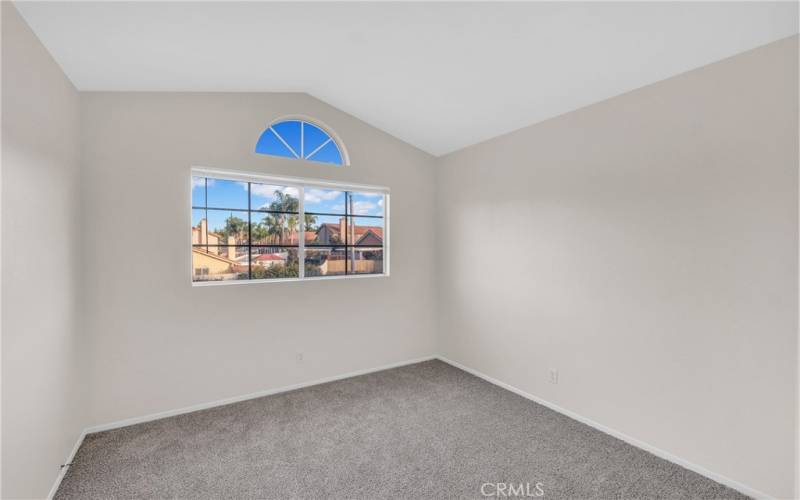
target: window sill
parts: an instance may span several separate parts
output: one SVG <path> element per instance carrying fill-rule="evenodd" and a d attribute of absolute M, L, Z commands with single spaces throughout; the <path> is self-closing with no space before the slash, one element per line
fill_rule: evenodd
<path fill-rule="evenodd" d="M 192 287 L 209 287 L 218 286 L 241 285 L 272 283 L 288 283 L 295 282 L 318 281 L 352 279 L 377 278 L 387 278 L 390 276 L 387 272 L 382 274 L 339 275 L 331 276 L 320 276 L 300 278 L 261 279 L 251 280 L 230 280 L 208 281 L 194 281 L 191 283 Z"/>

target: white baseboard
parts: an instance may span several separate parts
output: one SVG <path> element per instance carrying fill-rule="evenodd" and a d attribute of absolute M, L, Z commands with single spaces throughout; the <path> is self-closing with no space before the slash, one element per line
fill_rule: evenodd
<path fill-rule="evenodd" d="M 84 433 L 89 434 L 128 426 L 201 410 L 286 392 L 302 388 L 389 369 L 436 359 L 436 356 L 427 356 L 362 370 L 291 385 L 223 399 L 189 406 L 185 407 L 122 420 L 105 424 L 98 425 L 87 428 Z"/>
<path fill-rule="evenodd" d="M 685 460 L 675 455 L 611 428 L 526 392 L 511 385 L 493 378 L 478 371 L 442 356 L 435 357 L 448 364 L 478 377 L 484 380 L 571 418 L 612 436 L 625 442 L 708 478 L 758 500 L 775 500 L 771 496 L 727 477 Z"/>
<path fill-rule="evenodd" d="M 81 434 L 65 463 L 71 462 L 87 434 L 99 432 L 220 406 L 285 392 L 371 373 L 436 359 L 476 376 L 484 380 L 551 409 L 664 459 L 688 469 L 758 500 L 775 500 L 771 496 L 727 477 L 690 462 L 663 450 L 582 416 L 466 366 L 442 356 L 428 356 L 381 366 L 282 387 L 185 407 L 122 420 L 87 428 Z M 57 490 L 68 468 L 64 467 L 60 472 L 48 496 L 50 500 Z"/>
<path fill-rule="evenodd" d="M 69 465 L 62 467 L 47 497 L 47 500 L 51 500 L 54 496 L 67 472 Z M 87 433 L 85 429 L 80 434 L 76 443 L 67 457 L 64 464 L 70 464 L 73 460 L 78 450 L 82 444 Z"/>

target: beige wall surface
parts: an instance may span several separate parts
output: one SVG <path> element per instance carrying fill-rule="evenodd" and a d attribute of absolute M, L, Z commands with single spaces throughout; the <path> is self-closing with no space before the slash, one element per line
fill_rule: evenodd
<path fill-rule="evenodd" d="M 434 158 L 305 94 L 82 93 L 84 169 L 82 230 L 85 238 L 87 326 L 92 338 L 92 426 L 326 377 L 435 354 L 433 219 Z M 391 276 L 320 281 L 244 284 L 192 287 L 190 281 L 190 169 L 199 166 L 386 186 L 391 189 Z M 349 151 L 351 166 L 344 167 L 254 154 L 254 148 L 260 134 L 273 119 L 289 114 L 302 114 L 319 119 L 337 132 Z M 302 363 L 295 358 L 298 352 L 305 353 Z"/>
<path fill-rule="evenodd" d="M 86 401 L 81 359 L 85 344 L 77 319 L 80 263 L 79 252 L 81 226 L 79 222 L 79 95 L 10 2 L 2 2 L 2 267 L 2 498 L 42 498 L 47 495 L 65 459 L 75 443 L 86 421 Z"/>
<path fill-rule="evenodd" d="M 795 36 L 443 157 L 437 176 L 438 279 L 440 312 L 440 352 L 447 357 L 710 470 L 782 499 L 793 496 L 797 356 L 798 204 L 798 40 Z M 559 384 L 548 383 L 550 368 L 559 370 Z"/>

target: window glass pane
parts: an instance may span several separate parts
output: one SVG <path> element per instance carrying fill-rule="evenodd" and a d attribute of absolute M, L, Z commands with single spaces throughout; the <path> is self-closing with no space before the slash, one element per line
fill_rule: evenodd
<path fill-rule="evenodd" d="M 268 210 L 297 213 L 299 210 L 299 190 L 294 187 L 254 183 L 251 183 L 251 210 Z"/>
<path fill-rule="evenodd" d="M 330 163 L 340 165 L 343 163 L 337 146 L 334 141 L 329 142 L 315 153 L 308 157 L 310 160 L 319 162 Z"/>
<path fill-rule="evenodd" d="M 304 130 L 303 129 L 304 137 L 304 155 L 307 157 L 313 153 L 329 139 L 328 134 L 318 127 L 312 124 L 306 122 L 303 124 Z"/>
<path fill-rule="evenodd" d="M 246 245 L 248 241 L 248 215 L 247 211 L 237 211 L 208 209 L 208 224 L 207 243 L 210 245 Z"/>
<path fill-rule="evenodd" d="M 350 256 L 351 260 L 348 266 L 348 274 L 383 274 L 383 248 L 379 247 L 370 248 L 368 247 L 357 247 L 348 250 L 353 253 Z"/>
<path fill-rule="evenodd" d="M 205 209 L 192 209 L 192 245 L 203 244 L 207 244 L 207 232 L 206 213 Z"/>
<path fill-rule="evenodd" d="M 284 145 L 273 131 L 272 128 L 267 128 L 262 134 L 258 141 L 255 149 L 256 153 L 284 157 L 295 158 L 295 157 L 288 148 Z"/>
<path fill-rule="evenodd" d="M 272 128 L 294 152 L 293 156 L 300 156 L 301 149 L 300 145 L 301 141 L 300 134 L 300 121 L 285 121 L 274 124 Z"/>
<path fill-rule="evenodd" d="M 193 281 L 214 281 L 254 279 L 300 278 L 299 252 L 300 238 L 304 238 L 306 259 L 304 272 L 306 277 L 356 274 L 384 274 L 385 202 L 386 196 L 382 193 L 363 191 L 351 192 L 343 190 L 310 187 L 304 188 L 253 182 L 241 182 L 194 175 L 192 179 L 192 211 L 191 224 Z M 300 232 L 300 212 L 299 193 L 304 190 L 305 233 Z M 309 126 L 312 134 L 324 134 L 322 130 Z"/>
<path fill-rule="evenodd" d="M 384 196 L 380 193 L 354 192 L 349 195 L 350 203 L 348 210 L 350 215 L 359 215 L 380 216 L 384 216 Z"/>
<path fill-rule="evenodd" d="M 192 254 L 193 269 L 192 276 L 193 281 L 217 281 L 247 279 L 248 275 L 247 254 L 247 247 L 223 246 L 210 246 L 207 251 L 205 247 L 192 247 Z"/>
<path fill-rule="evenodd" d="M 318 188 L 306 187 L 304 193 L 304 209 L 306 213 L 312 212 L 316 213 L 337 214 L 345 214 L 345 195 L 344 191 L 322 189 Z"/>
<path fill-rule="evenodd" d="M 295 214 L 251 212 L 252 232 L 252 245 L 299 245 L 299 215 Z"/>
<path fill-rule="evenodd" d="M 343 275 L 346 271 L 346 252 L 344 248 L 328 247 L 306 247 L 305 252 L 305 275 L 309 277 L 318 276 Z"/>
<path fill-rule="evenodd" d="M 252 247 L 252 279 L 299 278 L 298 248 L 268 247 Z"/>
<path fill-rule="evenodd" d="M 248 209 L 247 190 L 247 183 L 245 182 L 216 179 L 208 179 L 207 191 L 208 207 L 212 208 L 239 209 Z"/>
<path fill-rule="evenodd" d="M 375 246 L 382 246 L 384 237 L 384 220 L 379 218 L 353 217 L 348 217 L 347 241 L 347 245 Z"/>
<path fill-rule="evenodd" d="M 306 230 L 305 237 L 306 245 L 319 245 L 326 246 L 344 244 L 345 216 L 316 216 L 306 214 Z"/>
<path fill-rule="evenodd" d="M 202 177 L 192 176 L 192 207 L 206 207 L 205 196 L 205 192 L 206 178 Z"/>

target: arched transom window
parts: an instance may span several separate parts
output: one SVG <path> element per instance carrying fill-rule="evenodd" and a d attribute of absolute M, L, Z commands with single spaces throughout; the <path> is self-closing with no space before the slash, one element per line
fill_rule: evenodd
<path fill-rule="evenodd" d="M 290 118 L 275 121 L 261 134 L 256 146 L 256 153 L 340 165 L 347 165 L 347 155 L 343 147 L 337 140 L 332 132 L 328 131 L 326 127 L 301 118 Z"/>

